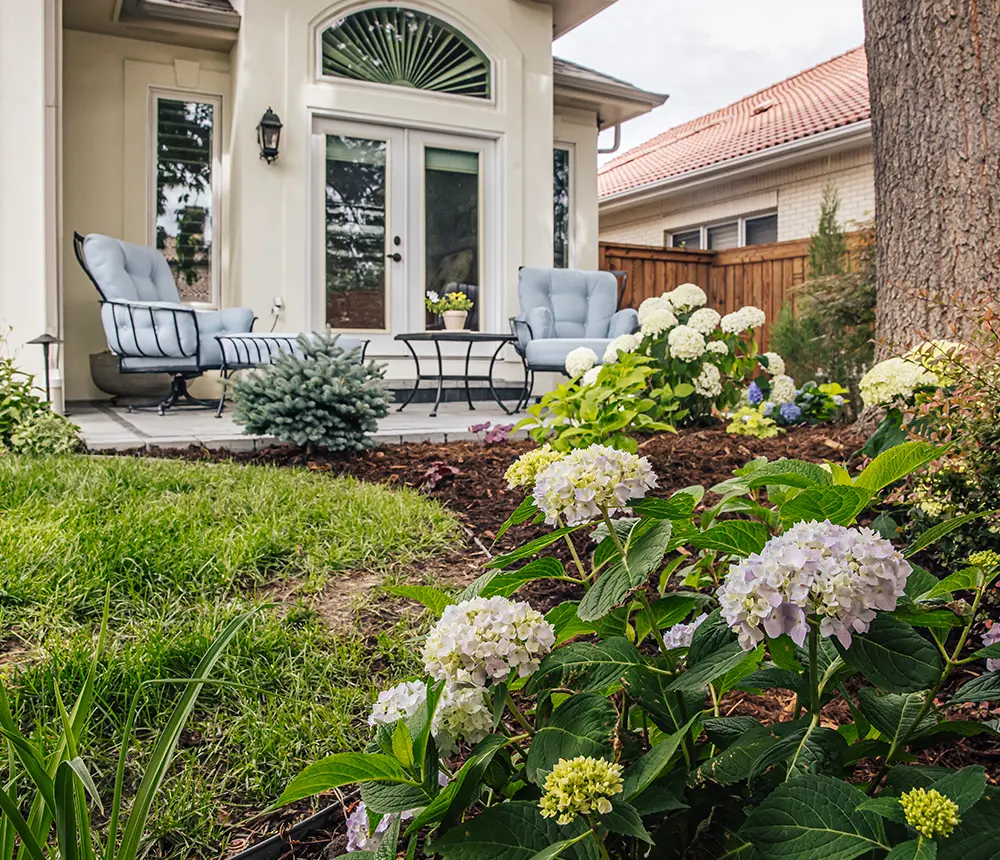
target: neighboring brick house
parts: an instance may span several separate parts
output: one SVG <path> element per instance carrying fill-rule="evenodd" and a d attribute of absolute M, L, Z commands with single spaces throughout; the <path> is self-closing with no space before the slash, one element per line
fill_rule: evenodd
<path fill-rule="evenodd" d="M 866 58 L 863 48 L 857 48 L 714 112 L 674 128 L 606 163 L 600 170 L 599 240 L 662 247 L 720 249 L 806 238 L 817 226 L 823 187 L 830 180 L 838 189 L 841 200 L 840 217 L 843 222 L 863 221 L 874 215 L 873 157 Z"/>

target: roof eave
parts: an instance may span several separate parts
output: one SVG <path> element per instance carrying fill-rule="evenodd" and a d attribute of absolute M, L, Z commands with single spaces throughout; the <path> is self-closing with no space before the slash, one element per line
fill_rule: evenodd
<path fill-rule="evenodd" d="M 599 115 L 601 130 L 643 115 L 664 104 L 669 96 L 650 92 L 625 84 L 618 84 L 612 81 L 587 83 L 585 87 L 572 78 L 555 71 L 553 77 L 553 98 L 555 105 L 592 110 Z"/>
<path fill-rule="evenodd" d="M 677 175 L 600 198 L 599 209 L 602 214 L 617 211 L 658 198 L 687 191 L 709 183 L 733 179 L 781 167 L 789 164 L 851 148 L 871 138 L 871 119 L 866 119 L 800 139 Z"/>
<path fill-rule="evenodd" d="M 117 19 L 125 23 L 155 23 L 160 22 L 218 32 L 220 36 L 226 35 L 235 39 L 241 25 L 241 16 L 236 11 L 230 12 L 181 5 L 163 0 L 122 0 Z"/>

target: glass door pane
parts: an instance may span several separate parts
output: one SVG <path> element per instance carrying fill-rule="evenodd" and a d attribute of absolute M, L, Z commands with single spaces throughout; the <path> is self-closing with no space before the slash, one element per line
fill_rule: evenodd
<path fill-rule="evenodd" d="M 388 326 L 387 218 L 388 178 L 387 173 L 388 141 L 335 134 L 326 134 L 325 242 L 326 323 L 335 329 L 387 330 Z"/>
<path fill-rule="evenodd" d="M 481 251 L 480 153 L 476 151 L 458 150 L 426 146 L 424 150 L 424 292 L 435 292 L 440 296 L 453 291 L 463 292 L 475 303 L 467 316 L 466 329 L 479 330 Z M 429 328 L 437 325 L 437 321 L 428 312 L 426 322 Z"/>

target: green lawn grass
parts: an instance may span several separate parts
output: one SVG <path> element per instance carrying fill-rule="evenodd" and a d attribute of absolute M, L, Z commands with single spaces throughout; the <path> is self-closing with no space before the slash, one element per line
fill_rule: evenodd
<path fill-rule="evenodd" d="M 0 653 L 0 673 L 8 674 L 18 716 L 43 742 L 58 730 L 54 686 L 57 681 L 65 698 L 75 696 L 92 656 L 107 587 L 111 589 L 110 642 L 97 679 L 97 706 L 84 747 L 102 787 L 109 787 L 129 701 L 141 689 L 141 714 L 132 744 L 130 779 L 137 780 L 156 728 L 164 722 L 179 690 L 143 681 L 188 676 L 224 622 L 294 579 L 302 591 L 315 591 L 343 571 L 387 572 L 445 549 L 456 537 L 455 522 L 442 508 L 418 494 L 290 470 L 138 459 L 77 457 L 33 459 L 0 456 Z M 289 777 L 315 758 L 358 744 L 374 693 L 394 678 L 414 669 L 416 629 L 405 620 L 382 631 L 331 630 L 307 599 L 267 609 L 243 630 L 224 658 L 216 677 L 243 686 L 206 688 L 153 817 L 153 857 L 219 857 L 231 828 L 248 814 L 272 803 Z"/>

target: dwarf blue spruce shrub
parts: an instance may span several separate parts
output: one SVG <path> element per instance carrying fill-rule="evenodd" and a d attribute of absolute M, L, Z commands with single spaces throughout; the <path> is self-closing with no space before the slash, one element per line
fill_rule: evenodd
<path fill-rule="evenodd" d="M 235 404 L 234 421 L 243 425 L 246 433 L 273 435 L 279 440 L 312 449 L 319 447 L 333 452 L 362 450 L 373 445 L 371 435 L 377 428 L 377 421 L 387 415 L 391 396 L 384 381 L 385 366 L 372 361 L 361 363 L 359 349 L 347 350 L 337 344 L 337 335 L 301 335 L 297 343 L 303 355 L 284 354 L 272 364 L 248 372 L 235 383 L 233 395 Z"/>

